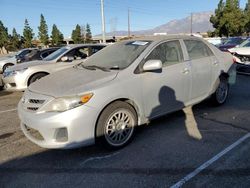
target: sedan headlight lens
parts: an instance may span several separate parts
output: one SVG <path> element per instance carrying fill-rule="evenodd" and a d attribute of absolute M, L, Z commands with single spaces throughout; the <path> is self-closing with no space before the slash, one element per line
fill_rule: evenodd
<path fill-rule="evenodd" d="M 87 103 L 92 97 L 93 95 L 93 93 L 88 93 L 90 94 L 87 94 L 80 96 L 67 97 L 57 98 L 48 103 L 48 104 L 41 109 L 41 111 L 48 112 L 61 112 L 69 110 L 77 107 Z"/>
<path fill-rule="evenodd" d="M 24 71 L 28 69 L 29 68 L 23 68 L 25 69 L 15 70 L 8 71 L 8 68 L 5 72 L 4 70 L 3 77 L 8 77 L 13 76 L 19 73 L 23 73 Z"/>

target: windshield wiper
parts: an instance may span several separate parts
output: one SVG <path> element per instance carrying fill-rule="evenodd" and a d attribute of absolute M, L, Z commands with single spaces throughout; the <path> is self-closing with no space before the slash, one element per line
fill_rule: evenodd
<path fill-rule="evenodd" d="M 95 65 L 92 65 L 86 66 L 82 64 L 81 65 L 82 67 L 90 70 L 94 70 L 99 69 L 106 72 L 109 72 L 109 69 L 107 68 Z"/>
<path fill-rule="evenodd" d="M 85 66 L 82 64 L 77 65 L 80 66 L 83 68 L 90 70 L 95 70 L 97 69 L 93 67 Z"/>

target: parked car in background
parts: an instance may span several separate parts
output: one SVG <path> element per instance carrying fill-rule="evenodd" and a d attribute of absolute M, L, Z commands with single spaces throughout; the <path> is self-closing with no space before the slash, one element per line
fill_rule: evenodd
<path fill-rule="evenodd" d="M 6 90 L 16 91 L 19 90 L 25 90 L 30 84 L 43 77 L 54 72 L 68 68 L 73 66 L 81 62 L 88 57 L 92 55 L 106 46 L 105 44 L 79 44 L 77 45 L 71 45 L 63 47 L 48 56 L 42 60 L 26 62 L 10 67 L 3 73 L 3 80 Z"/>
<path fill-rule="evenodd" d="M 119 42 L 105 48 L 89 58 L 83 63 L 45 77 L 30 85 L 24 94 L 18 105 L 18 113 L 21 120 L 21 128 L 28 139 L 42 147 L 49 148 L 72 148 L 97 143 L 115 149 L 122 147 L 129 143 L 133 137 L 136 126 L 147 123 L 153 119 L 174 111 L 179 110 L 186 106 L 193 105 L 212 95 L 212 100 L 217 104 L 223 104 L 226 100 L 229 92 L 228 81 L 230 75 L 229 71 L 234 59 L 231 54 L 222 52 L 212 45 L 200 38 L 185 36 L 156 36 Z"/>
<path fill-rule="evenodd" d="M 237 64 L 236 69 L 237 72 L 241 74 L 246 74 L 250 75 L 250 39 L 248 39 L 243 42 L 243 43 L 239 45 L 234 48 L 229 49 L 229 51 L 234 57 Z"/>
<path fill-rule="evenodd" d="M 52 53 L 59 49 L 59 47 L 50 47 L 52 48 L 40 49 L 35 49 L 33 50 L 29 53 L 23 56 L 18 56 L 17 58 L 17 62 L 20 63 L 26 62 L 28 61 L 41 60 L 45 58 Z"/>
<path fill-rule="evenodd" d="M 26 48 L 21 50 L 17 53 L 12 54 L 6 57 L 4 57 L 1 59 L 0 60 L 0 73 L 3 73 L 7 68 L 16 64 L 17 64 L 17 59 L 23 58 L 25 55 L 33 51 L 34 50 L 36 50 L 36 48 Z"/>
<path fill-rule="evenodd" d="M 214 45 L 217 46 L 221 45 L 224 41 L 224 38 L 218 37 L 212 37 L 210 38 L 204 38 L 205 40 Z"/>
<path fill-rule="evenodd" d="M 227 39 L 226 39 L 224 43 L 218 46 L 218 48 L 222 51 L 228 52 L 228 49 L 232 48 L 240 44 L 248 38 L 245 37 L 231 37 Z"/>

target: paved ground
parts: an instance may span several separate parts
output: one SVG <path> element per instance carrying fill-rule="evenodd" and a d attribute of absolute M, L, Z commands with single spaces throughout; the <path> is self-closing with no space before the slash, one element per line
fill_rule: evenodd
<path fill-rule="evenodd" d="M 22 93 L 12 93 L 0 92 L 0 187 L 123 187 L 170 187 L 177 183 L 186 187 L 250 187 L 250 137 L 249 133 L 250 127 L 250 77 L 238 75 L 237 84 L 233 86 L 227 103 L 220 107 L 215 108 L 207 101 L 195 106 L 192 110 L 187 108 L 183 111 L 177 112 L 154 121 L 148 126 L 141 127 L 132 143 L 122 150 L 109 152 L 95 146 L 71 150 L 48 150 L 40 148 L 27 140 L 23 135 L 19 127 L 19 122 L 15 108 Z"/>

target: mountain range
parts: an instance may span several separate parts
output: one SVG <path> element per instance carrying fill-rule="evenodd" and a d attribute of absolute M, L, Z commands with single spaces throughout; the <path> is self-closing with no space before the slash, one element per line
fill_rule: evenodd
<path fill-rule="evenodd" d="M 191 15 L 187 17 L 182 19 L 178 19 L 170 21 L 167 23 L 156 27 L 151 29 L 145 30 L 135 31 L 131 31 L 131 35 L 152 35 L 155 33 L 179 34 L 182 33 L 190 33 L 191 29 Z M 192 16 L 192 29 L 193 33 L 197 33 L 198 32 L 203 33 L 209 31 L 213 31 L 214 29 L 212 25 L 209 20 L 213 12 L 209 11 L 210 12 L 205 12 L 193 13 Z M 114 32 L 106 33 L 107 36 L 123 36 L 127 35 L 128 31 L 116 31 Z"/>

